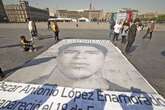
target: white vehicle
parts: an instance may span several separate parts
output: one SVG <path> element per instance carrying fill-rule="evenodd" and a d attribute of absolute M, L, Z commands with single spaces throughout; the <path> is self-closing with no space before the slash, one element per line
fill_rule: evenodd
<path fill-rule="evenodd" d="M 73 22 L 73 19 L 71 18 L 50 18 L 47 20 L 51 21 L 62 22 Z"/>
<path fill-rule="evenodd" d="M 90 22 L 90 20 L 88 18 L 82 17 L 78 19 L 78 22 Z"/>

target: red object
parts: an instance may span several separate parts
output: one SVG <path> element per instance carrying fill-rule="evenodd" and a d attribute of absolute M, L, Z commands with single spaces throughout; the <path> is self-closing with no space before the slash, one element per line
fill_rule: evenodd
<path fill-rule="evenodd" d="M 131 22 L 133 18 L 133 14 L 131 10 L 127 11 L 127 20 L 130 25 L 130 21 Z"/>

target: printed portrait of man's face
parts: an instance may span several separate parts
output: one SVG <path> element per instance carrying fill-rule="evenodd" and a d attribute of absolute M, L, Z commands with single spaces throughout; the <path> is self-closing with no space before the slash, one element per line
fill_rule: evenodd
<path fill-rule="evenodd" d="M 61 41 L 54 45 L 45 52 L 37 57 L 26 65 L 26 66 L 13 74 L 5 80 L 24 82 L 39 84 L 53 84 L 64 87 L 76 88 L 93 89 L 97 89 L 117 91 L 126 91 L 124 92 L 132 91 L 136 91 L 140 90 L 145 91 L 152 93 L 154 91 L 148 85 L 140 74 L 136 69 L 121 53 L 110 41 L 104 40 L 95 40 L 73 39 L 66 39 Z"/>
<path fill-rule="evenodd" d="M 95 44 L 94 45 L 90 45 L 81 43 L 77 44 L 76 43 L 74 44 L 68 45 L 63 47 L 60 49 L 59 50 L 59 54 L 57 59 L 58 63 L 58 67 L 61 72 L 67 77 L 75 80 L 80 79 L 88 78 L 89 77 L 95 74 L 103 67 L 106 51 L 106 49 L 105 48 Z"/>

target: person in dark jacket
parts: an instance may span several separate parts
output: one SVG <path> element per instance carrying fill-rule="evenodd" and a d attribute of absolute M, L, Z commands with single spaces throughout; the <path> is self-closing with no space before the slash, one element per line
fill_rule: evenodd
<path fill-rule="evenodd" d="M 137 30 L 137 26 L 139 22 L 139 21 L 135 19 L 133 23 L 130 27 L 128 31 L 128 42 L 126 46 L 125 52 L 128 53 L 129 52 L 131 47 L 135 40 Z"/>
<path fill-rule="evenodd" d="M 5 77 L 5 75 L 0 66 L 0 77 L 3 78 Z"/>

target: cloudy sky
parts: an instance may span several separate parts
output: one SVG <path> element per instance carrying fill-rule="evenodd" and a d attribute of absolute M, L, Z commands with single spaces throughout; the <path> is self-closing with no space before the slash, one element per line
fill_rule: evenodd
<path fill-rule="evenodd" d="M 131 8 L 139 10 L 141 13 L 150 12 L 154 12 L 165 13 L 165 0 L 28 0 L 30 4 L 30 5 L 35 6 L 42 8 L 44 8 L 48 7 L 52 10 L 60 9 L 77 10 L 84 9 L 88 9 L 89 7 L 90 2 L 92 1 L 95 8 L 96 9 L 102 9 L 106 11 L 117 11 L 117 9 L 122 8 Z M 16 3 L 20 0 L 4 0 L 2 1 L 6 4 Z"/>

